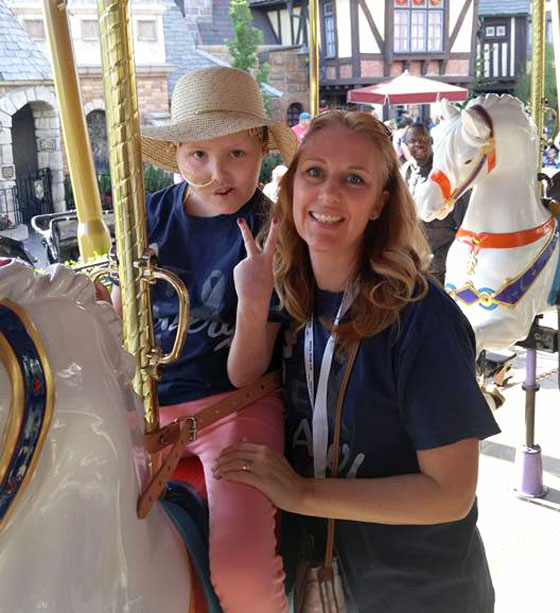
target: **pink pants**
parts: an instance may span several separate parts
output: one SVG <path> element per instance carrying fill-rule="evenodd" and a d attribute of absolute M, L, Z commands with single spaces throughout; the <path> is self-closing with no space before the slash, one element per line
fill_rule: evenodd
<path fill-rule="evenodd" d="M 284 447 L 284 430 L 283 407 L 280 394 L 272 394 L 240 411 L 226 417 L 199 433 L 197 440 L 186 446 L 184 455 L 197 455 L 202 462 L 208 495 L 209 513 L 209 552 L 211 579 L 216 593 L 225 613 L 287 613 L 288 605 L 284 589 L 284 574 L 282 561 L 276 550 L 275 521 L 276 509 L 264 495 L 251 486 L 213 479 L 212 468 L 219 454 L 225 447 L 240 442 L 248 441 L 268 445 L 282 454 Z M 159 408 L 162 426 L 179 416 L 194 415 L 205 407 L 223 398 L 228 394 L 217 394 L 203 399 Z"/>

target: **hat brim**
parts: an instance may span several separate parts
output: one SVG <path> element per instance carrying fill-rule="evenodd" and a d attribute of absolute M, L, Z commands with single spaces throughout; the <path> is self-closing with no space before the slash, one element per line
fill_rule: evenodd
<path fill-rule="evenodd" d="M 279 151 L 286 164 L 290 165 L 297 148 L 297 141 L 295 135 L 287 125 L 264 118 L 255 117 L 243 114 L 227 112 L 212 112 L 191 118 L 187 121 L 159 126 L 144 127 L 141 131 L 142 154 L 145 161 L 175 173 L 180 173 L 176 160 L 176 149 L 171 145 L 180 143 L 197 142 L 234 134 L 253 128 L 268 126 L 268 151 Z"/>

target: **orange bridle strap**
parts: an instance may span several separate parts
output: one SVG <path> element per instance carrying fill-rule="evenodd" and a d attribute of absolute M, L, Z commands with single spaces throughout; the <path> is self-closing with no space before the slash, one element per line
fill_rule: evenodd
<path fill-rule="evenodd" d="M 548 220 L 539 226 L 519 231 L 507 233 L 491 233 L 485 232 L 477 233 L 467 230 L 460 227 L 455 238 L 465 244 L 469 245 L 472 251 L 478 252 L 480 249 L 487 248 L 512 248 L 525 246 L 537 241 L 555 228 L 555 217 L 551 216 Z"/>
<path fill-rule="evenodd" d="M 493 124 L 492 119 L 486 110 L 482 105 L 473 105 L 471 108 L 479 114 L 489 127 L 490 133 L 488 143 L 481 148 L 480 155 L 478 162 L 473 170 L 463 184 L 452 191 L 450 180 L 444 172 L 438 169 L 432 169 L 428 179 L 435 183 L 439 186 L 442 196 L 448 208 L 452 206 L 467 189 L 469 189 L 480 172 L 486 164 L 488 175 L 496 167 L 496 153 Z"/>

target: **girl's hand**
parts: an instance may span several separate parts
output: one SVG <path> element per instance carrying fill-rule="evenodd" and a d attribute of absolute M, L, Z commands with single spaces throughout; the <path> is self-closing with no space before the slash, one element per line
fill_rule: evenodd
<path fill-rule="evenodd" d="M 253 486 L 265 494 L 276 507 L 292 512 L 298 513 L 304 506 L 304 499 L 307 480 L 297 474 L 284 457 L 267 446 L 253 443 L 241 443 L 223 450 L 213 468 L 213 474 L 216 479 L 224 479 Z"/>
<path fill-rule="evenodd" d="M 233 272 L 235 288 L 240 302 L 244 308 L 248 308 L 257 313 L 268 313 L 273 287 L 273 274 L 272 269 L 273 255 L 278 241 L 278 228 L 276 220 L 272 220 L 271 227 L 262 251 L 258 247 L 254 238 L 244 219 L 239 217 L 238 223 L 247 253 L 247 257 L 236 265 Z"/>

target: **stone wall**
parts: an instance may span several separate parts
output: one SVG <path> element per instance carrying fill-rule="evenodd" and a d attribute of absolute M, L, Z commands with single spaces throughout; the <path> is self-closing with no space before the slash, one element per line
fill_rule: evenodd
<path fill-rule="evenodd" d="M 152 113 L 165 113 L 169 111 L 169 100 L 167 80 L 171 69 L 163 69 L 159 67 L 148 69 L 138 67 L 136 75 L 140 123 L 145 123 L 145 117 Z M 82 70 L 80 72 L 80 87 L 84 108 L 91 101 L 104 98 L 102 75 L 100 69 Z"/>
<path fill-rule="evenodd" d="M 271 70 L 268 80 L 269 84 L 285 94 L 282 98 L 273 100 L 273 106 L 276 118 L 281 121 L 286 121 L 288 107 L 294 103 L 300 103 L 304 109 L 309 109 L 309 92 L 307 56 L 298 53 L 299 48 L 292 47 L 276 49 L 270 47 L 267 51 Z"/>
<path fill-rule="evenodd" d="M 38 168 L 50 168 L 51 172 L 53 204 L 55 211 L 65 211 L 63 162 L 61 133 L 56 100 L 53 86 L 49 84 L 44 85 L 11 87 L 2 88 L 0 100 L 0 190 L 12 188 L 16 185 L 16 175 L 13 152 L 13 147 L 18 145 L 12 142 L 12 119 L 14 114 L 26 105 L 30 107 L 34 120 Z"/>

